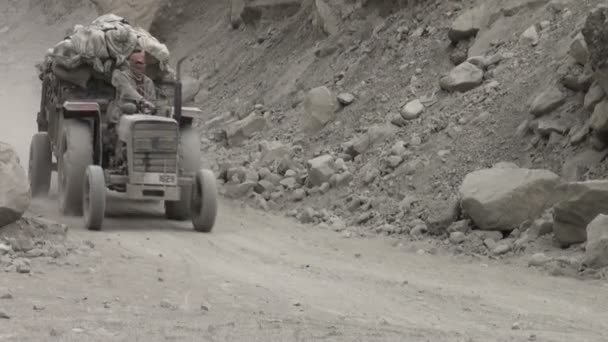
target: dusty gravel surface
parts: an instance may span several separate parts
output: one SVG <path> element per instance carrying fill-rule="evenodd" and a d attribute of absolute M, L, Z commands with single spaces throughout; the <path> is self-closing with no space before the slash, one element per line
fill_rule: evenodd
<path fill-rule="evenodd" d="M 59 217 L 55 197 L 34 203 L 30 211 L 69 226 L 69 238 L 75 241 L 90 241 L 87 253 L 74 253 L 56 262 L 33 261 L 31 274 L 3 273 L 0 278 L 0 311 L 10 318 L 0 320 L 0 341 L 582 341 L 608 341 L 608 287 L 604 281 L 584 281 L 548 276 L 531 269 L 494 262 L 417 252 L 417 247 L 400 245 L 399 240 L 345 238 L 337 233 L 301 226 L 289 220 L 247 209 L 231 202 L 221 202 L 218 225 L 212 234 L 196 234 L 185 224 L 164 221 L 160 207 L 154 203 L 133 204 L 116 197 L 111 198 L 106 229 L 102 232 L 88 232 L 82 226 L 81 219 Z M 8 21 L 9 30 L 0 36 L 1 61 L 0 98 L 0 138 L 16 145 L 21 155 L 26 157 L 38 102 L 38 84 L 31 67 L 45 48 L 71 24 L 69 16 L 60 26 L 47 27 L 39 12 L 27 15 L 31 20 L 29 30 Z M 84 12 L 73 16 L 80 19 L 88 15 Z"/>

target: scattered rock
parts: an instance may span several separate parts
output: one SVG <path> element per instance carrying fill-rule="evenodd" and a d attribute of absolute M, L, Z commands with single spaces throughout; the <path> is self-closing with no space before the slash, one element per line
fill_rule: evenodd
<path fill-rule="evenodd" d="M 337 98 L 340 104 L 347 106 L 353 103 L 355 99 L 354 95 L 349 93 L 340 93 Z"/>
<path fill-rule="evenodd" d="M 416 100 L 411 101 L 404 105 L 401 111 L 401 114 L 404 119 L 409 120 L 417 119 L 424 110 L 424 106 L 420 100 L 416 99 Z"/>
<path fill-rule="evenodd" d="M 252 113 L 244 119 L 228 124 L 224 131 L 224 133 L 230 146 L 237 146 L 241 144 L 246 140 L 255 134 L 265 129 L 267 124 L 266 119 L 262 116 L 255 113 Z"/>
<path fill-rule="evenodd" d="M 436 209 L 427 217 L 426 222 L 429 233 L 433 235 L 443 235 L 453 223 L 457 220 L 461 213 L 459 200 L 456 196 L 452 196 L 449 200 L 443 201 L 437 205 L 432 207 Z"/>
<path fill-rule="evenodd" d="M 330 178 L 335 174 L 334 165 L 334 157 L 330 155 L 325 155 L 312 159 L 307 162 L 308 172 L 308 182 L 313 186 L 320 186 L 324 183 L 329 182 Z"/>
<path fill-rule="evenodd" d="M 549 113 L 560 107 L 565 101 L 565 96 L 558 88 L 554 87 L 537 96 L 534 100 L 531 105 L 530 113 L 535 116 L 538 117 Z"/>
<path fill-rule="evenodd" d="M 492 253 L 495 255 L 502 255 L 507 253 L 511 251 L 512 247 L 512 245 L 511 244 L 503 243 L 499 243 L 492 249 Z"/>
<path fill-rule="evenodd" d="M 304 126 L 308 131 L 314 132 L 319 130 L 322 128 L 335 117 L 335 112 L 337 105 L 335 96 L 332 93 L 327 87 L 323 86 L 310 90 L 305 99 L 304 104 L 305 113 Z"/>
<path fill-rule="evenodd" d="M 538 267 L 542 266 L 551 260 L 549 259 L 551 258 L 547 257 L 544 253 L 536 253 L 530 257 L 528 264 L 529 266 Z"/>
<path fill-rule="evenodd" d="M 290 150 L 288 146 L 278 141 L 262 141 L 259 145 L 259 151 L 261 152 L 260 165 L 268 166 L 277 161 L 282 160 L 289 157 L 290 153 Z M 262 174 L 259 176 L 263 178 Z"/>
<path fill-rule="evenodd" d="M 257 182 L 250 181 L 246 181 L 240 184 L 226 184 L 224 187 L 225 195 L 230 198 L 241 198 L 248 194 L 252 189 L 254 189 L 257 184 Z"/>
<path fill-rule="evenodd" d="M 474 65 L 480 69 L 482 70 L 486 69 L 486 58 L 483 56 L 473 56 L 465 60 L 469 63 Z"/>
<path fill-rule="evenodd" d="M 0 228 L 17 221 L 29 207 L 31 200 L 31 193 L 28 179 L 14 148 L 6 143 L 0 142 Z"/>
<path fill-rule="evenodd" d="M 496 241 L 491 239 L 485 239 L 484 241 L 483 239 L 483 243 L 489 250 L 493 250 L 497 245 Z"/>
<path fill-rule="evenodd" d="M 341 174 L 337 174 L 334 180 L 330 180 L 330 185 L 332 185 L 335 187 L 339 187 L 347 185 L 353 180 L 353 174 L 349 172 L 345 172 Z"/>
<path fill-rule="evenodd" d="M 608 151 L 597 151 L 593 149 L 586 149 L 567 159 L 562 168 L 562 178 L 567 181 L 581 181 L 585 173 L 590 169 L 600 164 L 604 160 L 608 153 Z"/>
<path fill-rule="evenodd" d="M 296 178 L 294 177 L 287 177 L 280 181 L 280 184 L 287 189 L 294 189 L 296 188 L 298 184 Z"/>
<path fill-rule="evenodd" d="M 397 168 L 403 161 L 403 158 L 399 156 L 390 156 L 387 158 L 387 162 L 390 168 L 393 169 Z"/>
<path fill-rule="evenodd" d="M 448 37 L 452 42 L 456 43 L 460 41 L 466 40 L 476 35 L 478 31 L 479 31 L 483 24 L 484 9 L 482 7 L 478 7 L 467 11 L 463 13 L 453 22 L 451 27 L 448 33 Z"/>
<path fill-rule="evenodd" d="M 534 220 L 532 225 L 529 229 L 528 234 L 533 237 L 539 237 L 553 233 L 553 226 L 554 222 L 552 217 L 548 217 L 546 218 L 545 217 Z"/>
<path fill-rule="evenodd" d="M 0 256 L 7 254 L 11 254 L 13 253 L 13 249 L 12 246 L 6 244 L 0 243 Z"/>
<path fill-rule="evenodd" d="M 575 37 L 570 46 L 569 55 L 573 57 L 576 62 L 584 66 L 587 62 L 589 57 L 589 51 L 583 35 L 580 33 Z"/>
<path fill-rule="evenodd" d="M 304 200 L 306 197 L 306 192 L 305 190 L 300 188 L 295 190 L 294 191 L 292 195 L 292 199 L 294 202 L 298 202 Z"/>
<path fill-rule="evenodd" d="M 163 299 L 162 301 L 161 299 L 160 306 L 161 308 L 173 310 L 177 310 L 178 306 L 165 299 Z"/>
<path fill-rule="evenodd" d="M 584 26 L 582 30 L 582 34 L 589 50 L 589 57 L 588 61 L 591 67 L 591 69 L 595 71 L 595 77 L 606 93 L 608 90 L 608 80 L 606 70 L 606 60 L 608 60 L 608 42 L 606 38 L 608 31 L 605 23 L 608 16 L 608 9 L 604 6 L 599 6 L 590 13 L 586 18 Z"/>
<path fill-rule="evenodd" d="M 275 189 L 275 185 L 269 181 L 265 180 L 262 180 L 258 182 L 254 188 L 254 191 L 259 194 L 268 193 L 272 193 Z"/>
<path fill-rule="evenodd" d="M 565 135 L 568 131 L 569 127 L 562 122 L 557 119 L 549 118 L 542 118 L 538 120 L 535 126 L 535 131 L 540 135 L 548 139 L 553 132 L 557 133 L 561 135 Z"/>
<path fill-rule="evenodd" d="M 466 239 L 466 237 L 464 233 L 460 232 L 456 231 L 458 232 L 454 232 L 450 233 L 450 237 L 449 238 L 451 242 L 455 244 L 459 244 L 463 243 Z"/>
<path fill-rule="evenodd" d="M 467 55 L 467 51 L 463 50 L 455 50 L 450 53 L 450 61 L 456 66 L 466 61 L 468 56 Z"/>
<path fill-rule="evenodd" d="M 483 82 L 483 71 L 476 66 L 468 62 L 464 62 L 454 68 L 448 75 L 441 78 L 440 83 L 440 87 L 445 90 L 451 92 L 457 91 L 458 92 L 465 92 L 475 88 Z"/>
<path fill-rule="evenodd" d="M 387 115 L 387 117 L 389 122 L 393 125 L 397 127 L 403 127 L 407 125 L 407 121 L 403 118 L 401 114 L 393 112 L 392 112 Z"/>
<path fill-rule="evenodd" d="M 467 233 L 471 231 L 470 221 L 466 220 L 461 220 L 459 221 L 454 222 L 448 227 L 447 231 L 448 233 L 459 232 L 466 234 Z"/>
<path fill-rule="evenodd" d="M 375 145 L 384 141 L 395 134 L 398 129 L 392 125 L 375 125 L 370 127 L 367 132 L 355 138 L 347 144 L 346 152 L 351 155 L 354 156 L 365 153 L 368 150 Z"/>
<path fill-rule="evenodd" d="M 428 228 L 426 224 L 422 222 L 419 222 L 411 229 L 410 234 L 413 236 L 419 236 L 425 234 L 428 230 Z"/>
<path fill-rule="evenodd" d="M 597 132 L 603 133 L 608 132 L 608 100 L 603 100 L 598 103 L 595 107 L 590 119 L 590 127 Z"/>
<path fill-rule="evenodd" d="M 585 139 L 588 135 L 590 131 L 590 127 L 588 121 L 581 126 L 575 129 L 571 130 L 570 143 L 573 145 L 577 145 L 584 141 Z"/>
<path fill-rule="evenodd" d="M 608 266 L 608 215 L 599 214 L 594 220 L 590 222 L 586 229 L 587 233 L 587 242 L 585 248 L 585 255 L 583 263 L 588 267 L 596 268 L 600 268 Z"/>
<path fill-rule="evenodd" d="M 308 208 L 303 209 L 297 217 L 299 222 L 305 224 L 309 224 L 314 222 L 316 213 L 314 209 L 310 207 L 306 207 Z"/>
<path fill-rule="evenodd" d="M 556 240 L 560 242 L 563 246 L 568 246 L 572 244 L 585 242 L 587 238 L 586 228 L 592 220 L 600 214 L 608 214 L 608 181 L 602 180 L 578 182 L 568 183 L 558 187 L 563 199 L 556 204 L 554 208 L 553 217 L 554 221 L 553 230 Z"/>
<path fill-rule="evenodd" d="M 404 156 L 407 152 L 406 143 L 403 141 L 402 140 L 395 142 L 395 143 L 391 149 L 390 151 L 391 155 L 400 156 Z"/>
<path fill-rule="evenodd" d="M 589 89 L 587 93 L 584 98 L 584 109 L 590 112 L 593 112 L 596 105 L 602 101 L 605 97 L 605 92 L 601 86 L 598 82 L 594 82 Z"/>
<path fill-rule="evenodd" d="M 339 33 L 339 25 L 340 21 L 338 16 L 334 12 L 329 4 L 324 0 L 314 0 L 313 15 L 313 25 L 323 32 L 328 35 L 335 35 Z"/>
<path fill-rule="evenodd" d="M 30 263 L 28 259 L 26 259 L 20 258 L 22 259 L 17 259 L 13 261 L 13 265 L 15 266 L 17 273 L 25 274 L 30 273 L 31 269 L 30 268 Z"/>
<path fill-rule="evenodd" d="M 556 201 L 556 187 L 560 181 L 559 176 L 547 170 L 515 169 L 507 169 L 493 168 L 472 172 L 466 176 L 460 188 L 461 204 L 463 211 L 470 216 L 477 226 L 483 230 L 490 230 L 511 231 L 525 221 L 537 218 Z"/>
<path fill-rule="evenodd" d="M 536 46 L 539 42 L 539 35 L 535 25 L 531 26 L 525 31 L 524 32 L 521 37 L 521 41 L 526 44 L 533 45 L 531 46 Z"/>

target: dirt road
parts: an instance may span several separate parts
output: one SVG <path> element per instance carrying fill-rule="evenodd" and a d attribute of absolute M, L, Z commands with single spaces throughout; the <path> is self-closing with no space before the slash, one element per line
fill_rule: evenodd
<path fill-rule="evenodd" d="M 240 208 L 237 204 L 223 203 L 217 231 L 207 235 L 194 233 L 187 225 L 163 221 L 161 208 L 153 204 L 130 205 L 119 198 L 112 198 L 106 231 L 94 233 L 83 230 L 80 219 L 58 217 L 50 202 L 36 202 L 31 211 L 69 224 L 71 239 L 91 241 L 95 247 L 91 254 L 71 255 L 65 263 L 58 265 L 35 264 L 32 277 L 9 273 L 0 277 L 0 290 L 10 291 L 14 299 L 0 302 L 0 306 L 14 318 L 1 322 L 0 341 L 41 341 L 54 334 L 57 340 L 118 341 L 246 341 L 584 341 L 606 341 L 607 316 L 605 311 L 608 289 L 604 284 L 551 277 L 526 269 L 444 256 L 420 255 L 394 241 L 381 239 L 346 239 L 335 233 L 297 225 L 288 220 Z M 33 306 L 45 308 L 39 312 Z"/>
<path fill-rule="evenodd" d="M 159 205 L 151 203 L 133 205 L 116 198 L 111 199 L 106 230 L 96 233 L 84 231 L 80 219 L 59 217 L 52 199 L 33 203 L 32 213 L 46 216 L 69 225 L 71 239 L 89 242 L 93 249 L 84 253 L 79 250 L 57 263 L 34 262 L 32 275 L 5 273 L 0 276 L 0 296 L 9 292 L 13 299 L 0 299 L 0 310 L 10 315 L 12 319 L 0 319 L 0 341 L 515 341 L 608 341 L 608 288 L 605 283 L 551 277 L 526 268 L 446 256 L 415 253 L 418 248 L 400 245 L 398 240 L 345 238 L 336 233 L 298 225 L 289 220 L 242 208 L 238 204 L 222 202 L 217 229 L 211 234 L 196 234 L 185 224 L 164 221 Z M 1 35 L 0 124 L 0 138 L 17 146 L 22 157 L 26 158 L 38 100 L 38 85 L 32 66 L 45 48 L 61 34 L 62 26 L 36 32 L 9 24 L 9 30 Z M 44 28 L 46 24 L 33 13 L 30 27 Z"/>

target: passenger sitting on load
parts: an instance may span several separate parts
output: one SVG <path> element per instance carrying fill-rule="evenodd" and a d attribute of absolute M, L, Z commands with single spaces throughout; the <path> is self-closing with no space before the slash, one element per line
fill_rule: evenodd
<path fill-rule="evenodd" d="M 138 50 L 131 54 L 128 60 L 128 68 L 120 69 L 116 69 L 112 75 L 112 85 L 116 88 L 117 94 L 117 99 L 121 106 L 130 103 L 136 105 L 136 110 L 141 110 L 149 113 L 154 112 L 155 108 L 153 101 L 156 101 L 156 92 L 154 83 L 150 78 L 145 75 L 146 71 L 145 52 Z"/>

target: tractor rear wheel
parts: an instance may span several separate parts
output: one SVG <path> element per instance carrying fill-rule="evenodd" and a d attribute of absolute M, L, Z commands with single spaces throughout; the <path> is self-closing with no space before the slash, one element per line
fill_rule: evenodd
<path fill-rule="evenodd" d="M 90 126 L 86 122 L 75 120 L 65 120 L 63 124 L 63 132 L 61 136 L 58 158 L 58 181 L 60 210 L 62 214 L 67 215 L 82 216 L 82 198 L 85 173 L 88 166 L 92 164 L 93 158 L 93 137 Z"/>

